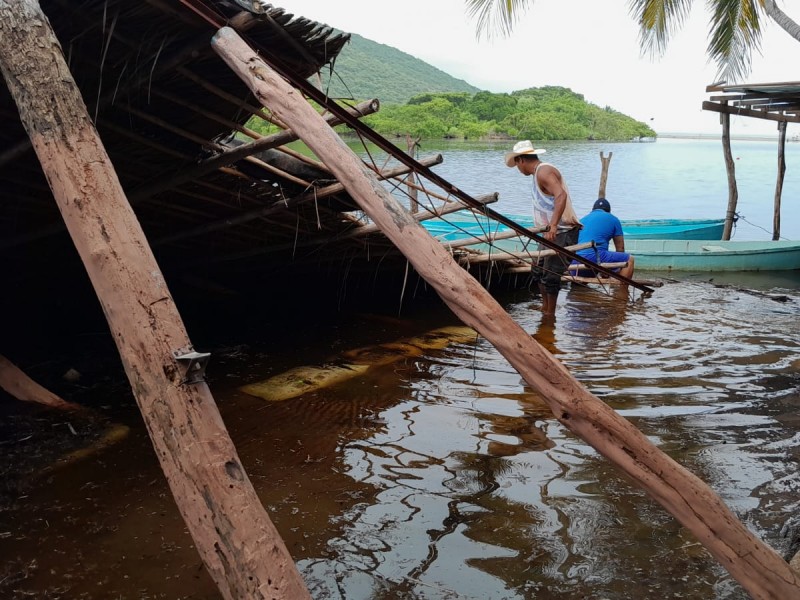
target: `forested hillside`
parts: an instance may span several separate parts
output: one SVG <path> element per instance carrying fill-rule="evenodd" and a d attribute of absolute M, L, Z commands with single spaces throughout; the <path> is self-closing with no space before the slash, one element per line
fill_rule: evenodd
<path fill-rule="evenodd" d="M 430 139 L 437 138 L 477 139 L 506 138 L 542 140 L 569 139 L 627 140 L 639 137 L 655 137 L 656 133 L 647 125 L 619 112 L 608 106 L 602 107 L 586 102 L 582 95 L 567 88 L 552 86 L 525 89 L 509 93 L 483 91 L 399 50 L 353 34 L 351 40 L 336 60 L 332 76 L 327 69 L 323 74 L 323 88 L 332 98 L 345 98 L 358 101 L 376 98 L 381 102 L 381 111 L 363 120 L 384 136 L 410 136 Z M 266 133 L 271 130 L 269 125 L 254 119 L 249 125 L 257 132 Z"/>
<path fill-rule="evenodd" d="M 323 72 L 323 85 L 330 97 L 364 99 L 377 98 L 384 104 L 401 104 L 419 94 L 427 92 L 478 92 L 479 89 L 395 48 L 372 41 L 355 34 L 351 34 L 351 40 L 336 59 L 333 76 L 327 70 Z"/>

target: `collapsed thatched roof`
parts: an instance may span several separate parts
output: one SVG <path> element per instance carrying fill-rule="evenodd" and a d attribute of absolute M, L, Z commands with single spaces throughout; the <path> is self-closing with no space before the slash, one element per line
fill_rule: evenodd
<path fill-rule="evenodd" d="M 252 136 L 243 126 L 254 115 L 270 118 L 243 84 L 213 51 L 209 43 L 216 29 L 186 3 L 157 0 L 41 0 L 41 6 L 52 25 L 125 190 L 163 268 L 208 273 L 216 267 L 224 273 L 250 259 L 251 266 L 301 259 L 304 254 L 328 258 L 336 253 L 319 253 L 320 241 L 354 227 L 353 202 L 343 191 L 315 201 L 315 191 L 336 182 L 321 164 L 297 154 L 267 150 L 258 156 L 204 170 L 197 165 L 223 151 L 235 131 Z M 15 282 L 32 275 L 40 279 L 70 263 L 81 267 L 6 86 L 0 81 L 0 258 Z M 305 79 L 333 61 L 350 36 L 260 2 L 217 0 L 202 3 L 244 33 L 259 51 L 270 53 Z"/>

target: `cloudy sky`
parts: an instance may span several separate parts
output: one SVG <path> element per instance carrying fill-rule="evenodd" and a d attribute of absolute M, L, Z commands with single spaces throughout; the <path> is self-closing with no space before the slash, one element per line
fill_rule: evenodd
<path fill-rule="evenodd" d="M 706 58 L 709 15 L 703 2 L 698 1 L 690 19 L 672 39 L 664 57 L 641 56 L 636 25 L 628 13 L 627 0 L 539 0 L 522 16 L 510 37 L 477 40 L 474 21 L 467 15 L 464 0 L 405 0 L 394 2 L 367 3 L 355 0 L 286 0 L 272 3 L 294 13 L 399 49 L 481 89 L 503 92 L 548 85 L 566 86 L 600 107 L 608 106 L 650 124 L 657 132 L 720 132 L 719 115 L 701 109 L 702 102 L 709 97 L 704 88 L 715 80 L 716 68 Z M 800 59 L 800 44 L 773 23 L 767 20 L 760 54 L 754 54 L 752 72 L 746 82 L 755 83 L 797 80 L 797 74 L 789 66 Z M 734 118 L 731 125 L 734 134 L 775 133 L 775 124 L 754 119 Z M 797 21 L 800 15 L 778 2 Z"/>

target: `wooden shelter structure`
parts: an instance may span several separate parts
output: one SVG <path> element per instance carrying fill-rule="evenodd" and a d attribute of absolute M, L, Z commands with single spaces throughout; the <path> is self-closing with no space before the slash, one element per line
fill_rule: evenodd
<path fill-rule="evenodd" d="M 785 148 L 788 123 L 800 123 L 800 82 L 787 82 L 727 85 L 723 83 L 710 84 L 705 91 L 712 94 L 709 100 L 703 102 L 702 109 L 720 113 L 721 117 L 723 147 L 728 181 L 729 197 L 723 239 L 729 240 L 736 217 L 738 195 L 735 174 L 735 166 L 731 149 L 730 116 L 741 116 L 777 122 L 778 135 L 777 175 L 774 202 L 773 227 L 773 241 L 780 238 L 780 210 L 783 182 L 786 168 L 785 157 Z"/>
<path fill-rule="evenodd" d="M 277 261 L 295 259 L 297 247 L 337 242 L 327 256 L 374 233 L 402 264 L 407 259 L 461 320 L 487 338 L 549 405 L 556 419 L 593 446 L 686 526 L 755 598 L 797 598 L 800 579 L 776 553 L 751 534 L 710 488 L 659 450 L 643 434 L 575 380 L 564 366 L 531 338 L 451 256 L 419 226 L 418 219 L 396 201 L 378 181 L 391 175 L 357 158 L 329 126 L 337 119 L 357 128 L 353 115 L 366 110 L 331 105 L 303 82 L 336 55 L 347 36 L 265 4 L 233 0 L 147 0 L 86 0 L 78 10 L 65 0 L 0 0 L 0 70 L 8 87 L 0 92 L 0 115 L 14 125 L 2 129 L 4 152 L 0 155 L 2 254 L 18 297 L 31 297 L 32 289 L 53 290 L 55 280 L 72 293 L 69 265 L 85 269 L 100 301 L 155 450 L 185 522 L 206 567 L 225 598 L 306 598 L 309 593 L 248 479 L 203 376 L 207 355 L 194 350 L 169 289 L 178 276 L 207 273 L 212 264 L 229 263 L 214 273 L 221 278 L 249 258 L 271 254 Z M 244 124 L 253 113 L 280 125 L 274 139 L 260 137 L 244 150 L 223 143 L 232 129 L 248 135 Z M 479 211 L 485 204 L 438 179 L 421 163 L 400 154 L 402 165 L 446 186 L 445 192 Z M 319 160 L 288 150 L 256 159 L 252 151 L 274 150 L 294 136 L 302 138 Z M 317 113 L 303 94 L 331 109 L 328 118 Z M 445 196 L 447 211 L 463 207 Z M 247 268 L 264 268 L 258 259 Z"/>

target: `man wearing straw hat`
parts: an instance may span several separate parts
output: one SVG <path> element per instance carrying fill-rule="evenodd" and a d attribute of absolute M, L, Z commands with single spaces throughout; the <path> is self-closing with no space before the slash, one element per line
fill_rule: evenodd
<path fill-rule="evenodd" d="M 520 173 L 526 176 L 532 175 L 533 216 L 536 227 L 550 227 L 541 235 L 563 247 L 576 245 L 581 225 L 574 210 L 567 185 L 558 169 L 554 166 L 539 159 L 539 155 L 546 153 L 545 149 L 537 148 L 528 140 L 516 142 L 511 152 L 505 153 L 505 162 L 508 167 L 517 167 Z M 538 284 L 542 297 L 542 312 L 547 315 L 554 315 L 562 277 L 567 269 L 570 259 L 559 254 L 539 259 L 534 259 L 532 270 L 533 283 Z M 541 250 L 547 249 L 540 245 Z"/>

